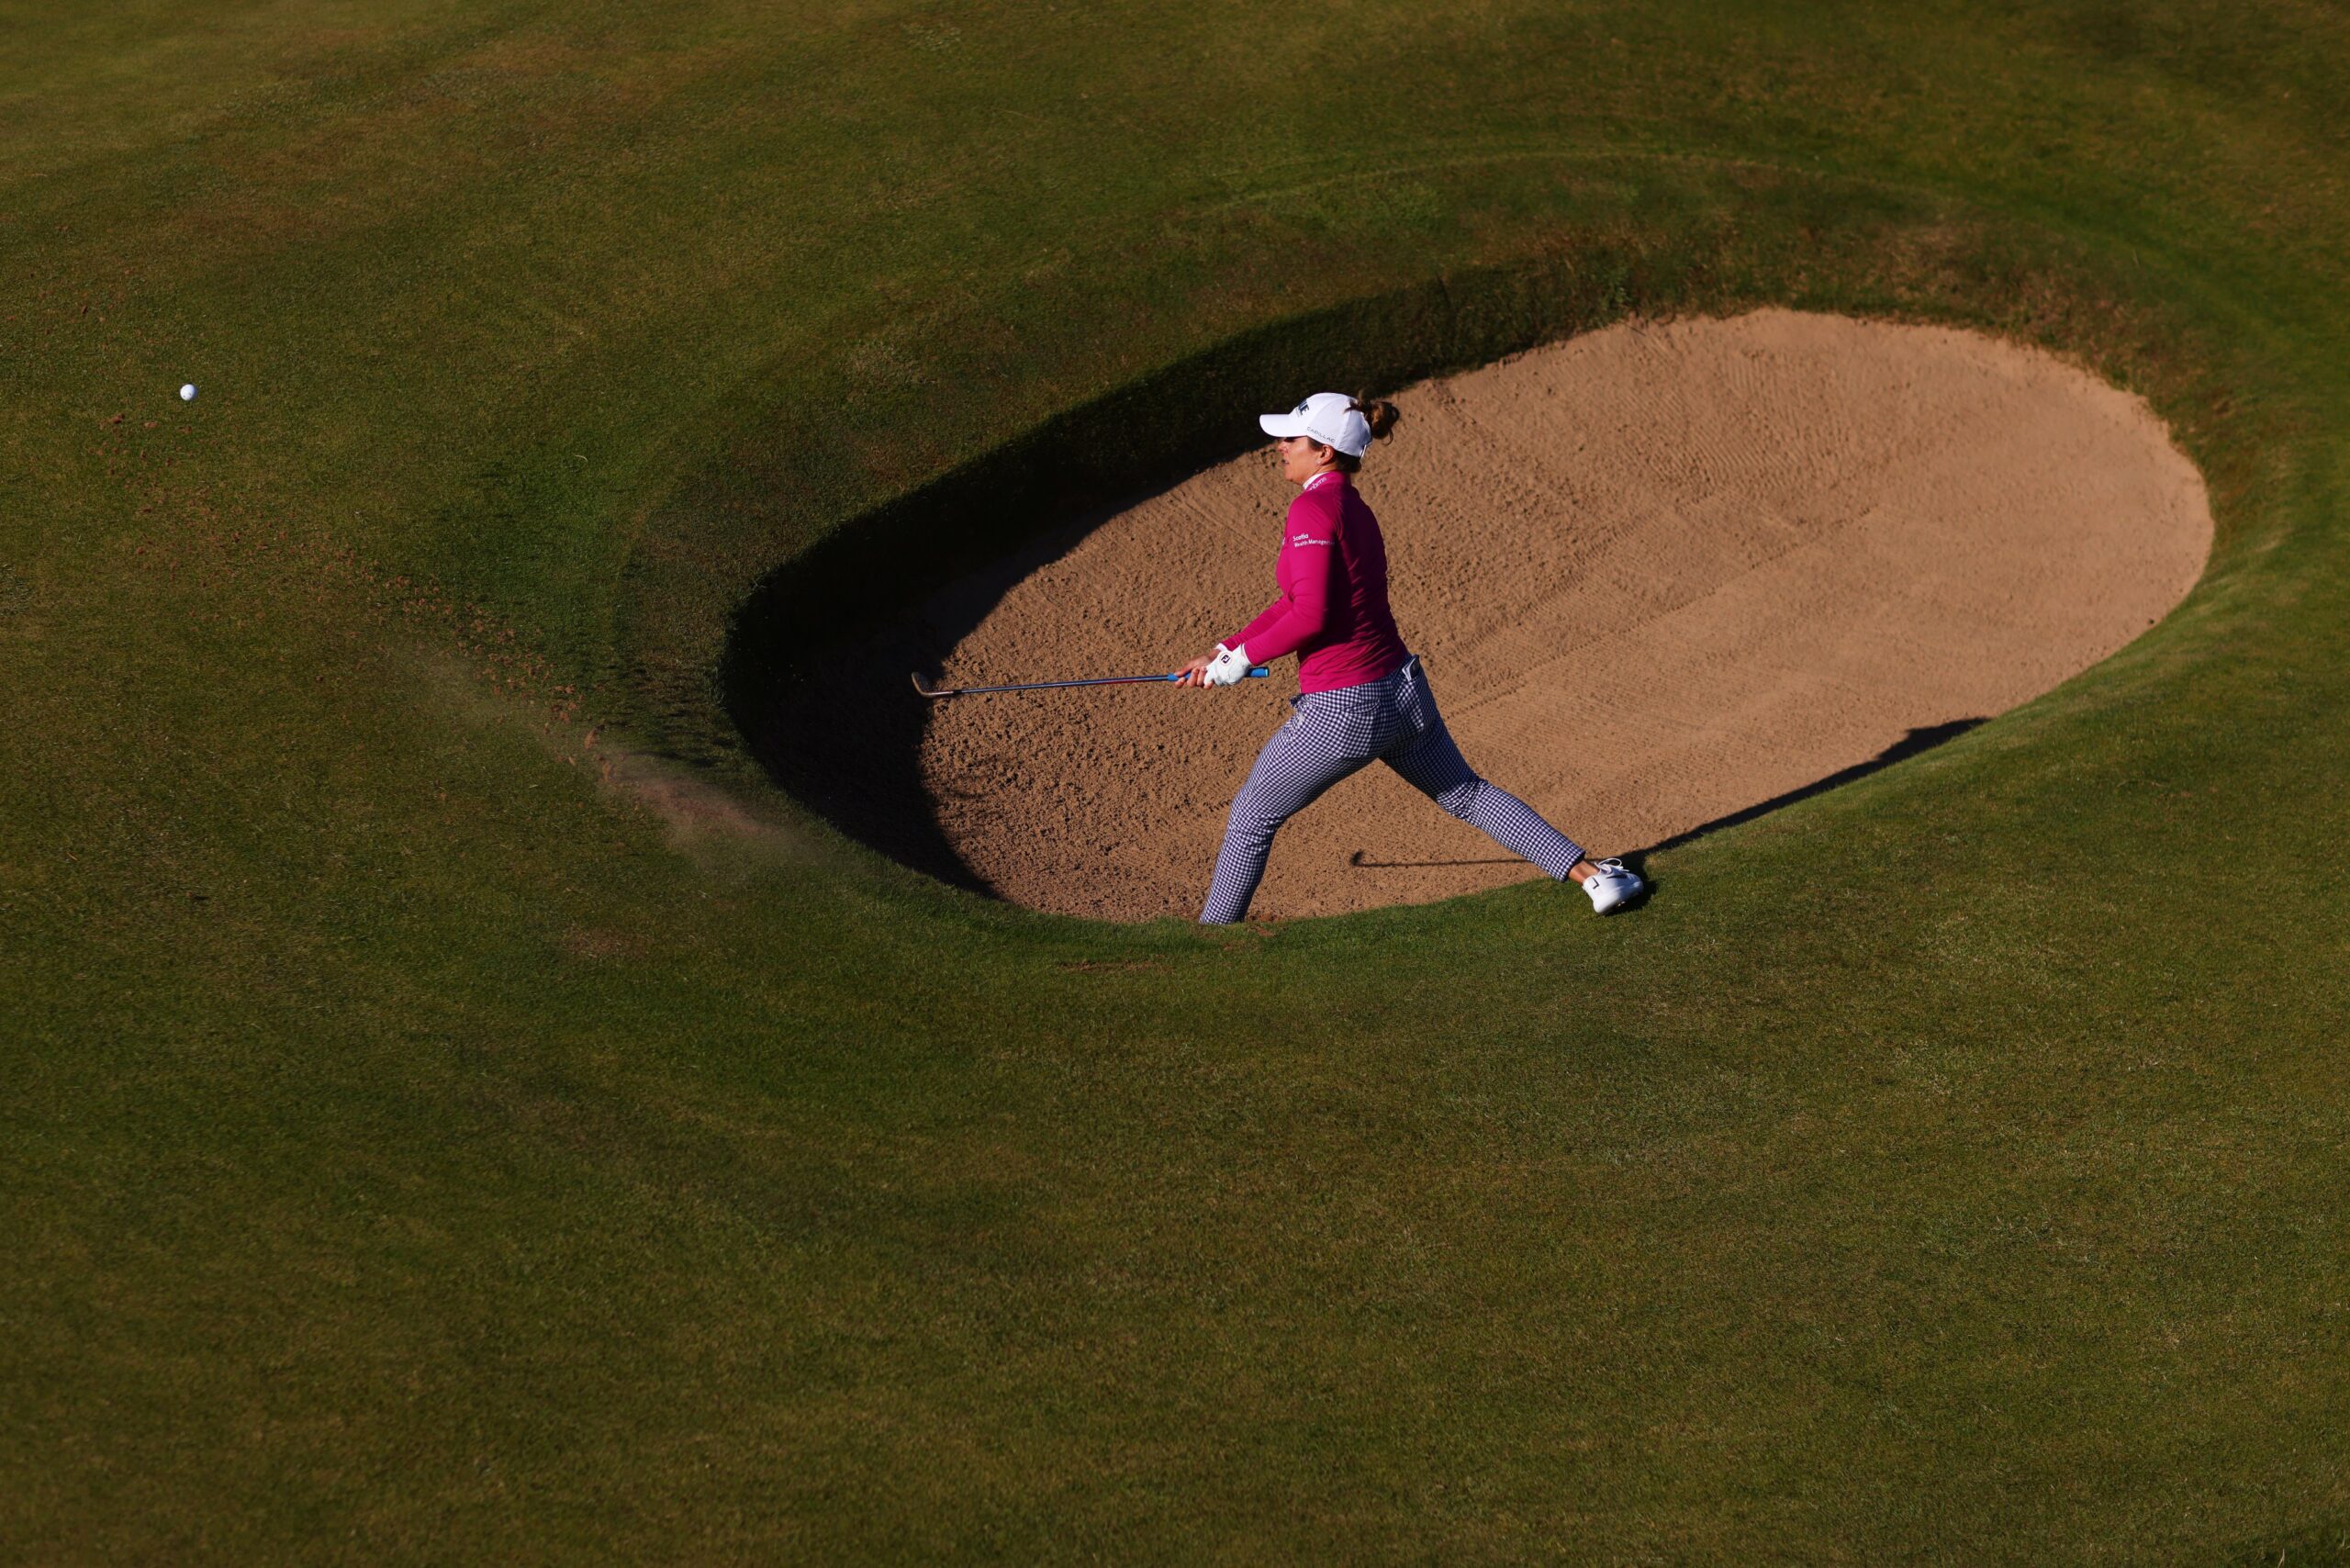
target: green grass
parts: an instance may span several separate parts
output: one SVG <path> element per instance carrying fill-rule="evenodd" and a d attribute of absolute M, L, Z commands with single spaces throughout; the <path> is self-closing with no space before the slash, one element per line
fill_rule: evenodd
<path fill-rule="evenodd" d="M 1881 1561 L 2340 1561 L 2350 1509 L 2349 873 L 2337 782 L 2349 767 L 2350 22 L 2322 6 L 1362 6 L 1273 17 L 1237 5 L 440 6 L 0 7 L 0 1551 L 17 1561 L 943 1556 Z M 1968 322 L 2065 350 L 2153 398 L 2211 481 L 2220 543 L 2188 603 L 2107 666 L 1919 759 L 1655 858 L 1662 895 L 1635 919 L 1592 923 L 1541 888 L 1237 935 L 1051 920 L 946 891 L 843 840 L 765 785 L 728 719 L 720 671 L 757 585 L 879 508 L 942 575 L 1063 492 L 1002 452 L 1070 451 L 1104 407 L 1146 409 L 1157 442 L 1068 481 L 1078 491 L 1223 443 L 1217 397 L 1326 365 L 1404 375 L 1637 310 L 1766 301 Z M 600 778 L 605 762 L 742 799 L 764 827 L 689 834 Z M 956 535 L 940 498 L 997 498 Z"/>

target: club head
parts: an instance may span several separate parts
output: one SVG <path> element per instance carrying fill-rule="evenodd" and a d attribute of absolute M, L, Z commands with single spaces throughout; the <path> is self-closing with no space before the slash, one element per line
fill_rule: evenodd
<path fill-rule="evenodd" d="M 917 673 L 910 676 L 914 689 L 925 699 L 935 700 L 951 695 L 951 690 L 942 688 L 926 687 Z"/>

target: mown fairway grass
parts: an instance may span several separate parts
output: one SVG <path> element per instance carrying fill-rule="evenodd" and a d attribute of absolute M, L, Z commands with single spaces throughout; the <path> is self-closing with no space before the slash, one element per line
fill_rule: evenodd
<path fill-rule="evenodd" d="M 0 6 L 0 1554 L 17 1561 L 878 1556 L 2296 1562 L 2342 1556 L 2350 1525 L 2350 1184 L 2343 777 L 2350 765 L 2350 20 L 2322 6 L 1547 6 L 398 5 Z M 1438 364 L 1623 313 L 1770 301 L 1969 321 L 2070 351 L 2154 399 L 2210 479 L 2221 541 L 2195 597 L 2108 666 L 1923 757 L 1652 859 L 1658 900 L 1605 924 L 1547 888 L 1237 935 L 1051 921 L 942 889 L 845 841 L 764 784 L 729 723 L 720 676 L 732 617 L 763 578 L 840 525 L 1119 388 L 1194 420 L 1220 344 L 1275 370 Z M 909 556 L 934 575 L 1014 529 L 992 515 Z M 1395 342 L 1331 330 L 1380 299 Z"/>

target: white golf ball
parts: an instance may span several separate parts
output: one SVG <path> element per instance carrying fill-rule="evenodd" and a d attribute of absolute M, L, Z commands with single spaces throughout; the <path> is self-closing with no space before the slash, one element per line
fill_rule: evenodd
<path fill-rule="evenodd" d="M 190 401 L 196 398 L 197 389 L 193 383 L 183 385 L 179 390 L 179 395 L 183 401 Z"/>

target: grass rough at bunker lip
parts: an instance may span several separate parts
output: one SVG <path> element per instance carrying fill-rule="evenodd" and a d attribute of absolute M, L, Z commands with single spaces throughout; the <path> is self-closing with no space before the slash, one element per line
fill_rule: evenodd
<path fill-rule="evenodd" d="M 19 17 L 0 70 L 0 712 L 19 765 L 0 769 L 0 1008 L 11 1092 L 0 1112 L 0 1538 L 28 1560 L 953 1554 L 2263 1561 L 2339 1550 L 2350 1503 L 2344 1221 L 2344 666 L 2350 22 L 2294 5 L 1847 9 L 1365 6 L 1267 28 L 1229 5 L 612 7 L 360 0 L 326 21 L 242 4 Z M 1083 496 L 1086 422 L 1107 409 L 1174 475 L 1263 386 L 1452 368 L 1621 316 L 1762 304 L 1969 324 L 2072 353 L 2154 403 L 2209 480 L 2219 536 L 2197 591 L 2120 657 L 1934 752 L 1656 858 L 1663 896 L 1631 921 L 1568 921 L 1541 888 L 1223 936 L 1032 916 L 923 879 L 800 815 L 739 743 L 730 709 L 862 608 L 761 620 L 787 588 L 883 558 L 941 583 L 1021 538 L 1021 503 Z M 646 769 L 733 791 L 755 829 L 692 838 L 616 784 Z"/>

